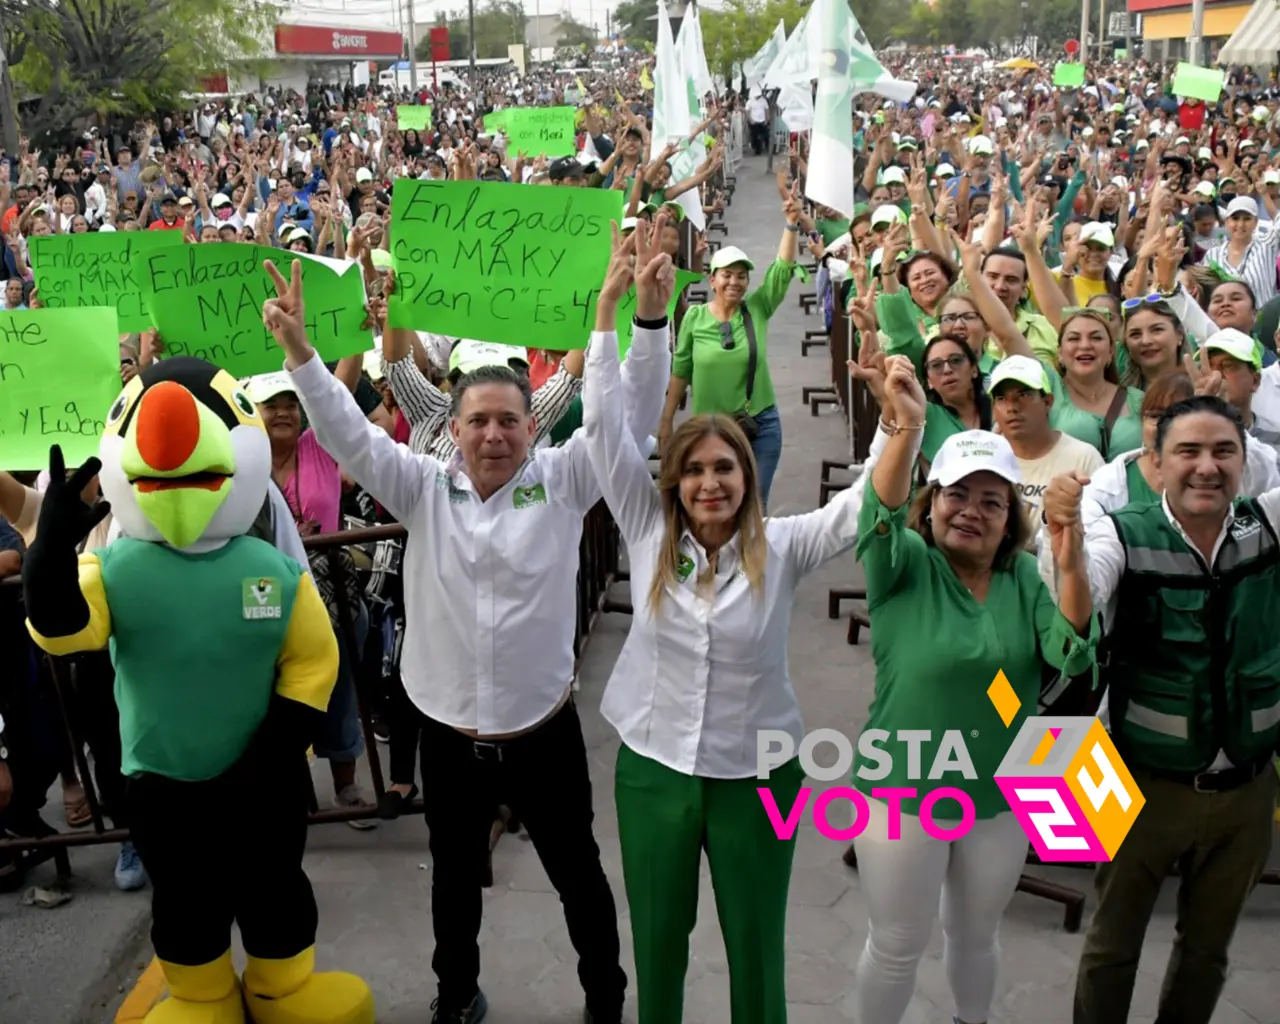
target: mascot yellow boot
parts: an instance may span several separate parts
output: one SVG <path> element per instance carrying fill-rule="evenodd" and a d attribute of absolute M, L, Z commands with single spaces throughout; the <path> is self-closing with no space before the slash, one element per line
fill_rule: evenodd
<path fill-rule="evenodd" d="M 265 504 L 270 474 L 270 444 L 254 405 L 229 374 L 200 359 L 176 358 L 156 364 L 130 382 L 108 412 L 99 454 L 67 479 L 60 449 L 51 450 L 51 481 L 23 573 L 30 631 L 40 647 L 55 655 L 112 647 L 132 836 L 154 887 L 152 940 L 171 994 L 146 1017 L 147 1024 L 244 1024 L 246 1016 L 256 1024 L 374 1024 L 374 1000 L 366 983 L 351 974 L 314 972 L 317 905 L 302 866 L 307 830 L 308 775 L 305 753 L 328 704 L 338 670 L 338 648 L 325 607 L 306 569 L 249 533 Z M 77 547 L 110 508 L 123 535 L 104 548 L 77 556 Z M 232 923 L 238 925 L 249 958 L 241 989 L 230 955 Z M 106 501 L 91 509 L 78 498 L 84 483 L 98 473 Z"/>

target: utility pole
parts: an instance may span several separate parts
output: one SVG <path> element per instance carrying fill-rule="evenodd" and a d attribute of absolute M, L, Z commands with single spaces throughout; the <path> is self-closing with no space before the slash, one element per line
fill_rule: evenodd
<path fill-rule="evenodd" d="M 1104 61 L 1104 50 L 1106 35 L 1106 0 L 1099 0 L 1098 25 L 1098 51 L 1097 58 L 1100 64 Z"/>
<path fill-rule="evenodd" d="M 468 0 L 469 40 L 470 84 L 473 91 L 476 84 L 475 73 L 476 50 L 475 31 L 475 0 Z"/>
<path fill-rule="evenodd" d="M 410 82 L 411 90 L 416 97 L 418 91 L 417 65 L 416 48 L 416 27 L 414 15 L 414 6 L 415 0 L 407 0 L 408 28 L 408 39 Z"/>
<path fill-rule="evenodd" d="M 531 64 L 541 60 L 542 43 L 541 34 L 540 0 L 535 0 L 535 41 L 536 53 Z"/>
<path fill-rule="evenodd" d="M 1205 66 L 1204 40 L 1204 0 L 1194 0 L 1192 14 L 1192 27 L 1189 50 L 1189 61 L 1192 65 Z"/>
<path fill-rule="evenodd" d="M 1082 0 L 1081 24 L 1079 41 L 1080 45 L 1079 54 L 1082 63 L 1087 63 L 1088 51 L 1088 32 L 1090 7 L 1089 0 Z"/>

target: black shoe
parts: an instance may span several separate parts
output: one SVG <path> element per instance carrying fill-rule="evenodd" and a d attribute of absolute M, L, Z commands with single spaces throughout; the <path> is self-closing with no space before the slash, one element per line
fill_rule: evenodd
<path fill-rule="evenodd" d="M 388 723 L 379 716 L 375 716 L 372 725 L 372 730 L 376 740 L 381 743 L 385 744 L 390 742 L 390 727 Z"/>
<path fill-rule="evenodd" d="M 433 1000 L 431 1007 L 433 1014 L 430 1024 L 480 1024 L 484 1019 L 488 1011 L 487 1001 L 482 991 L 478 991 L 472 1000 L 462 1007 L 455 1004 L 442 1004 L 440 999 Z"/>
<path fill-rule="evenodd" d="M 403 795 L 396 791 L 389 789 L 385 791 L 378 805 L 378 817 L 385 820 L 394 820 L 410 809 L 410 805 L 419 793 L 419 788 L 414 784 L 407 795 Z"/>
<path fill-rule="evenodd" d="M 589 1008 L 584 1008 L 583 1019 L 583 1024 L 623 1024 L 621 1011 L 617 1014 L 608 1018 L 597 1018 L 591 1012 Z"/>

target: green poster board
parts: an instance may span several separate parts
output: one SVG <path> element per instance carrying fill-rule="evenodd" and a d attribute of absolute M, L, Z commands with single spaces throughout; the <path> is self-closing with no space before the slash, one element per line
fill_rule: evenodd
<path fill-rule="evenodd" d="M 618 190 L 544 187 L 496 182 L 407 180 L 397 182 L 392 205 L 392 256 L 398 286 L 389 303 L 389 326 L 550 350 L 582 349 L 595 321 L 595 300 L 612 252 L 610 222 L 621 220 L 623 196 Z"/>
<path fill-rule="evenodd" d="M 400 105 L 396 107 L 397 123 L 400 131 L 405 131 L 411 129 L 420 130 L 429 129 L 432 125 L 432 105 Z"/>
<path fill-rule="evenodd" d="M 116 307 L 120 333 L 145 331 L 151 324 L 132 265 L 134 255 L 183 246 L 183 232 L 175 231 L 127 231 L 31 236 L 28 240 L 28 250 L 41 304 L 50 309 L 110 306 Z"/>
<path fill-rule="evenodd" d="M 281 369 L 283 354 L 262 321 L 263 303 L 277 293 L 262 264 L 272 259 L 287 281 L 293 258 L 301 258 L 308 338 L 327 362 L 369 350 L 373 345 L 371 332 L 361 326 L 366 319 L 363 277 L 357 264 L 291 253 L 275 248 L 243 244 L 209 244 L 135 255 L 134 267 L 154 324 L 164 340 L 166 356 L 189 355 L 209 360 L 239 378 Z"/>
<path fill-rule="evenodd" d="M 69 468 L 97 454 L 106 414 L 121 389 L 118 322 L 115 307 L 95 307 L 0 311 L 0 468 L 11 471 L 48 469 L 50 445 L 60 445 Z"/>
<path fill-rule="evenodd" d="M 1053 79 L 1054 86 L 1068 88 L 1083 86 L 1085 79 L 1085 64 L 1076 62 L 1060 62 L 1055 65 Z"/>
<path fill-rule="evenodd" d="M 1225 71 L 1221 69 L 1207 69 L 1183 62 L 1178 64 L 1173 78 L 1172 87 L 1173 94 L 1202 100 L 1208 103 L 1217 103 L 1224 88 Z"/>
<path fill-rule="evenodd" d="M 501 129 L 508 139 L 507 150 L 510 154 L 522 152 L 530 156 L 545 155 L 550 157 L 567 156 L 576 154 L 575 123 L 577 109 L 569 106 L 555 107 L 522 107 L 510 108 L 502 112 Z M 492 114 L 485 118 L 486 129 L 492 131 L 491 122 Z"/>
<path fill-rule="evenodd" d="M 633 322 L 636 304 L 636 292 L 633 285 L 618 304 L 616 319 L 620 359 L 625 359 L 632 342 L 634 326 Z M 667 316 L 674 321 L 676 307 L 680 297 L 688 286 L 703 280 L 703 275 L 677 268 L 675 289 L 667 309 Z"/>

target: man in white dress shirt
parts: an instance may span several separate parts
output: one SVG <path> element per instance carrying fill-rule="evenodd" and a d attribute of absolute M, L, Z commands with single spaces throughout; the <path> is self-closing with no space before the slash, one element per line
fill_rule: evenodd
<path fill-rule="evenodd" d="M 591 791 L 584 741 L 571 690 L 578 562 L 583 516 L 599 501 L 601 493 L 580 436 L 558 448 L 530 450 L 535 430 L 528 381 L 504 366 L 487 366 L 463 377 L 452 391 L 452 431 L 460 449 L 447 464 L 413 452 L 367 422 L 349 393 L 325 368 L 304 334 L 299 263 L 288 286 L 270 263 L 280 298 L 267 301 L 263 317 L 287 355 L 286 364 L 320 444 L 409 531 L 403 573 L 407 624 L 401 674 L 406 692 L 422 716 L 422 776 L 432 858 L 433 967 L 439 982 L 434 1024 L 478 1024 L 488 1008 L 478 984 L 481 890 L 495 791 L 519 815 L 562 902 L 591 1024 L 620 1024 L 627 979 L 621 967 L 615 905 L 593 837 Z M 633 344 L 622 371 L 629 423 L 638 445 L 659 421 L 669 376 L 666 311 L 669 295 L 638 294 Z"/>

